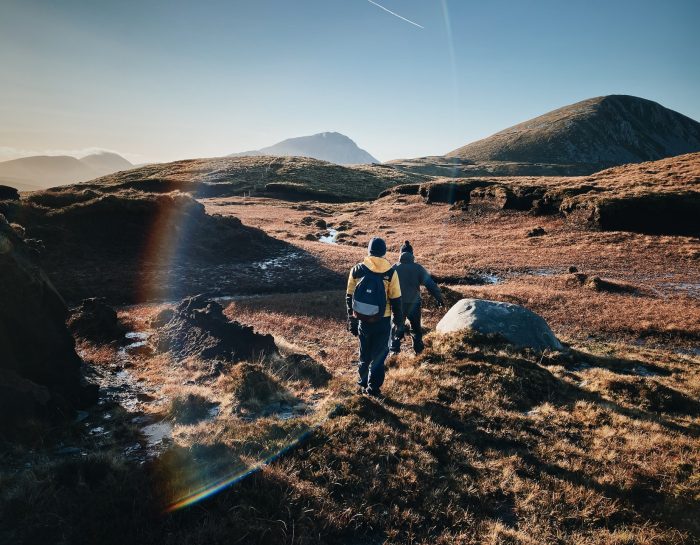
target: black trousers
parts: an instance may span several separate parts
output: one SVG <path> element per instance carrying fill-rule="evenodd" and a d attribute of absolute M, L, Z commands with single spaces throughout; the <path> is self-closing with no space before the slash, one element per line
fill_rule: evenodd
<path fill-rule="evenodd" d="M 404 307 L 403 311 L 406 318 L 410 325 L 410 334 L 412 338 L 412 342 L 413 348 L 416 353 L 422 352 L 424 348 L 423 337 L 421 322 L 421 305 L 417 304 L 409 307 Z M 401 343 L 401 339 L 397 338 L 394 331 L 392 335 L 391 351 L 396 352 L 400 352 Z"/>

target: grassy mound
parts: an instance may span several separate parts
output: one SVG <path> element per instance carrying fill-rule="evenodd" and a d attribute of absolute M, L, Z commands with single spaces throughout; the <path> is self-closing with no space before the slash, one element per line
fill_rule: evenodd
<path fill-rule="evenodd" d="M 290 401 L 292 397 L 278 380 L 265 371 L 261 366 L 248 363 L 240 363 L 233 368 L 229 375 L 225 377 L 225 390 L 229 392 L 231 399 L 231 404 L 234 411 L 254 411 L 276 402 Z"/>
<path fill-rule="evenodd" d="M 185 424 L 193 424 L 206 419 L 211 416 L 211 411 L 215 404 L 201 395 L 189 393 L 174 397 L 171 401 L 168 409 L 167 416 L 178 423 Z"/>
<path fill-rule="evenodd" d="M 0 202 L 0 212 L 24 227 L 27 236 L 40 251 L 40 262 L 61 294 L 70 302 L 97 295 L 107 297 L 112 303 L 137 300 L 147 292 L 148 297 L 168 297 L 201 292 L 203 286 L 212 286 L 210 274 L 201 267 L 271 258 L 284 250 L 286 245 L 259 230 L 245 226 L 237 218 L 209 215 L 202 204 L 184 193 L 151 194 L 133 190 L 122 190 L 112 193 L 101 193 L 77 185 L 31 194 L 25 200 Z M 231 274 L 231 283 L 245 285 L 245 278 L 237 279 Z M 256 275 L 252 270 L 249 275 L 255 280 Z"/>
<path fill-rule="evenodd" d="M 305 382 L 315 387 L 325 386 L 332 377 L 331 373 L 321 364 L 309 356 L 304 354 L 291 354 L 284 357 L 272 357 L 268 363 L 274 374 L 287 381 L 300 381 Z"/>

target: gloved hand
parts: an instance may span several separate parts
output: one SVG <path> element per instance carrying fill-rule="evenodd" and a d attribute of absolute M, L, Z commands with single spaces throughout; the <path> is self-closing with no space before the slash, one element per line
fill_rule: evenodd
<path fill-rule="evenodd" d="M 359 333 L 359 323 L 358 319 L 353 317 L 349 317 L 348 320 L 347 324 L 348 330 L 352 335 L 357 337 Z"/>

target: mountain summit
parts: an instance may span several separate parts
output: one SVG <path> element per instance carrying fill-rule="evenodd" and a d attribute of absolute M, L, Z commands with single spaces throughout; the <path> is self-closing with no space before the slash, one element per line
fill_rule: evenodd
<path fill-rule="evenodd" d="M 380 162 L 366 151 L 358 147 L 352 139 L 338 132 L 323 132 L 313 135 L 286 139 L 274 145 L 257 150 L 231 154 L 230 157 L 270 155 L 281 156 L 300 156 L 313 158 L 343 165 L 376 163 Z"/>
<path fill-rule="evenodd" d="M 447 157 L 475 161 L 499 161 L 575 165 L 589 165 L 602 168 L 622 164 L 656 160 L 700 150 L 700 123 L 650 100 L 626 95 L 611 95 L 589 99 L 561 108 L 508 128 L 486 138 L 461 147 L 447 154 Z"/>

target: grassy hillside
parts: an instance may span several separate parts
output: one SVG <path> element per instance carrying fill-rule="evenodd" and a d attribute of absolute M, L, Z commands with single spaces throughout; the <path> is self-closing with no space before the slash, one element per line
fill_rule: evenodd
<path fill-rule="evenodd" d="M 534 211 L 534 189 L 561 198 L 659 188 L 672 194 L 696 181 L 695 155 L 607 172 L 585 179 L 483 179 L 480 187 L 439 182 L 429 206 L 419 184 L 399 187 L 380 199 L 348 203 L 315 203 L 256 197 L 209 197 L 198 203 L 182 195 L 146 195 L 133 189 L 44 192 L 7 206 L 19 212 L 55 215 L 62 228 L 80 219 L 83 233 L 100 218 L 118 233 L 124 221 L 106 214 L 115 198 L 127 198 L 126 209 L 145 210 L 173 198 L 202 223 L 189 240 L 193 252 L 214 253 L 215 260 L 195 258 L 196 274 L 183 269 L 172 285 L 191 294 L 217 287 L 226 316 L 274 338 L 279 353 L 246 361 L 203 355 L 214 345 L 200 331 L 209 321 L 201 312 L 191 314 L 198 329 L 180 331 L 182 341 L 205 339 L 195 350 L 162 350 L 164 333 L 173 333 L 170 301 L 119 308 L 119 319 L 130 337 L 103 345 L 77 335 L 78 351 L 101 388 L 101 403 L 61 428 L 27 422 L 22 443 L 0 439 L 0 543 L 183 543 L 394 544 L 691 544 L 700 541 L 700 405 L 700 287 L 697 276 L 700 242 L 696 237 L 593 230 L 560 213 Z M 571 351 L 542 354 L 513 350 L 496 339 L 463 334 L 442 337 L 431 333 L 443 312 L 424 300 L 427 350 L 417 358 L 407 351 L 391 360 L 381 403 L 354 392 L 357 341 L 346 332 L 342 280 L 375 234 L 385 237 L 393 261 L 403 240 L 411 239 L 418 259 L 441 282 L 450 302 L 465 296 L 513 302 L 541 314 Z M 199 248 L 199 241 L 219 240 L 220 225 L 232 227 L 231 253 L 255 231 L 262 244 L 260 262 L 236 262 L 215 243 Z M 125 270 L 115 261 L 112 276 L 86 273 L 93 291 L 118 284 Z M 281 259 L 267 259 L 268 236 L 291 250 Z M 330 227 L 338 232 L 336 245 L 318 240 Z M 445 204 L 465 194 L 470 203 Z M 296 293 L 302 283 L 314 290 L 331 290 Z M 243 269 L 247 296 L 241 295 Z"/>
<path fill-rule="evenodd" d="M 188 192 L 200 197 L 243 195 L 275 197 L 294 200 L 315 200 L 329 202 L 342 202 L 374 199 L 382 191 L 394 185 L 426 180 L 426 176 L 401 172 L 377 165 L 342 166 L 305 157 L 286 157 L 261 156 L 257 157 L 232 157 L 179 161 L 171 163 L 149 165 L 127 172 L 106 176 L 80 185 L 80 188 L 101 191 L 117 191 L 121 189 L 136 189 L 149 192 L 166 192 L 177 190 Z M 72 191 L 73 189 L 64 188 L 56 191 Z"/>
<path fill-rule="evenodd" d="M 514 161 L 518 162 L 591 165 L 599 168 L 630 163 L 657 160 L 681 154 L 700 151 L 700 123 L 652 101 L 628 95 L 610 95 L 589 99 L 560 108 L 503 130 L 489 137 L 466 145 L 447 154 L 449 158 L 456 157 L 482 161 Z"/>
<path fill-rule="evenodd" d="M 391 166 L 401 171 L 448 177 L 513 176 L 571 176 L 588 175 L 607 167 L 656 160 L 700 151 L 700 123 L 652 101 L 627 95 L 611 95 L 592 98 L 557 109 L 451 151 L 445 155 L 390 161 Z"/>

